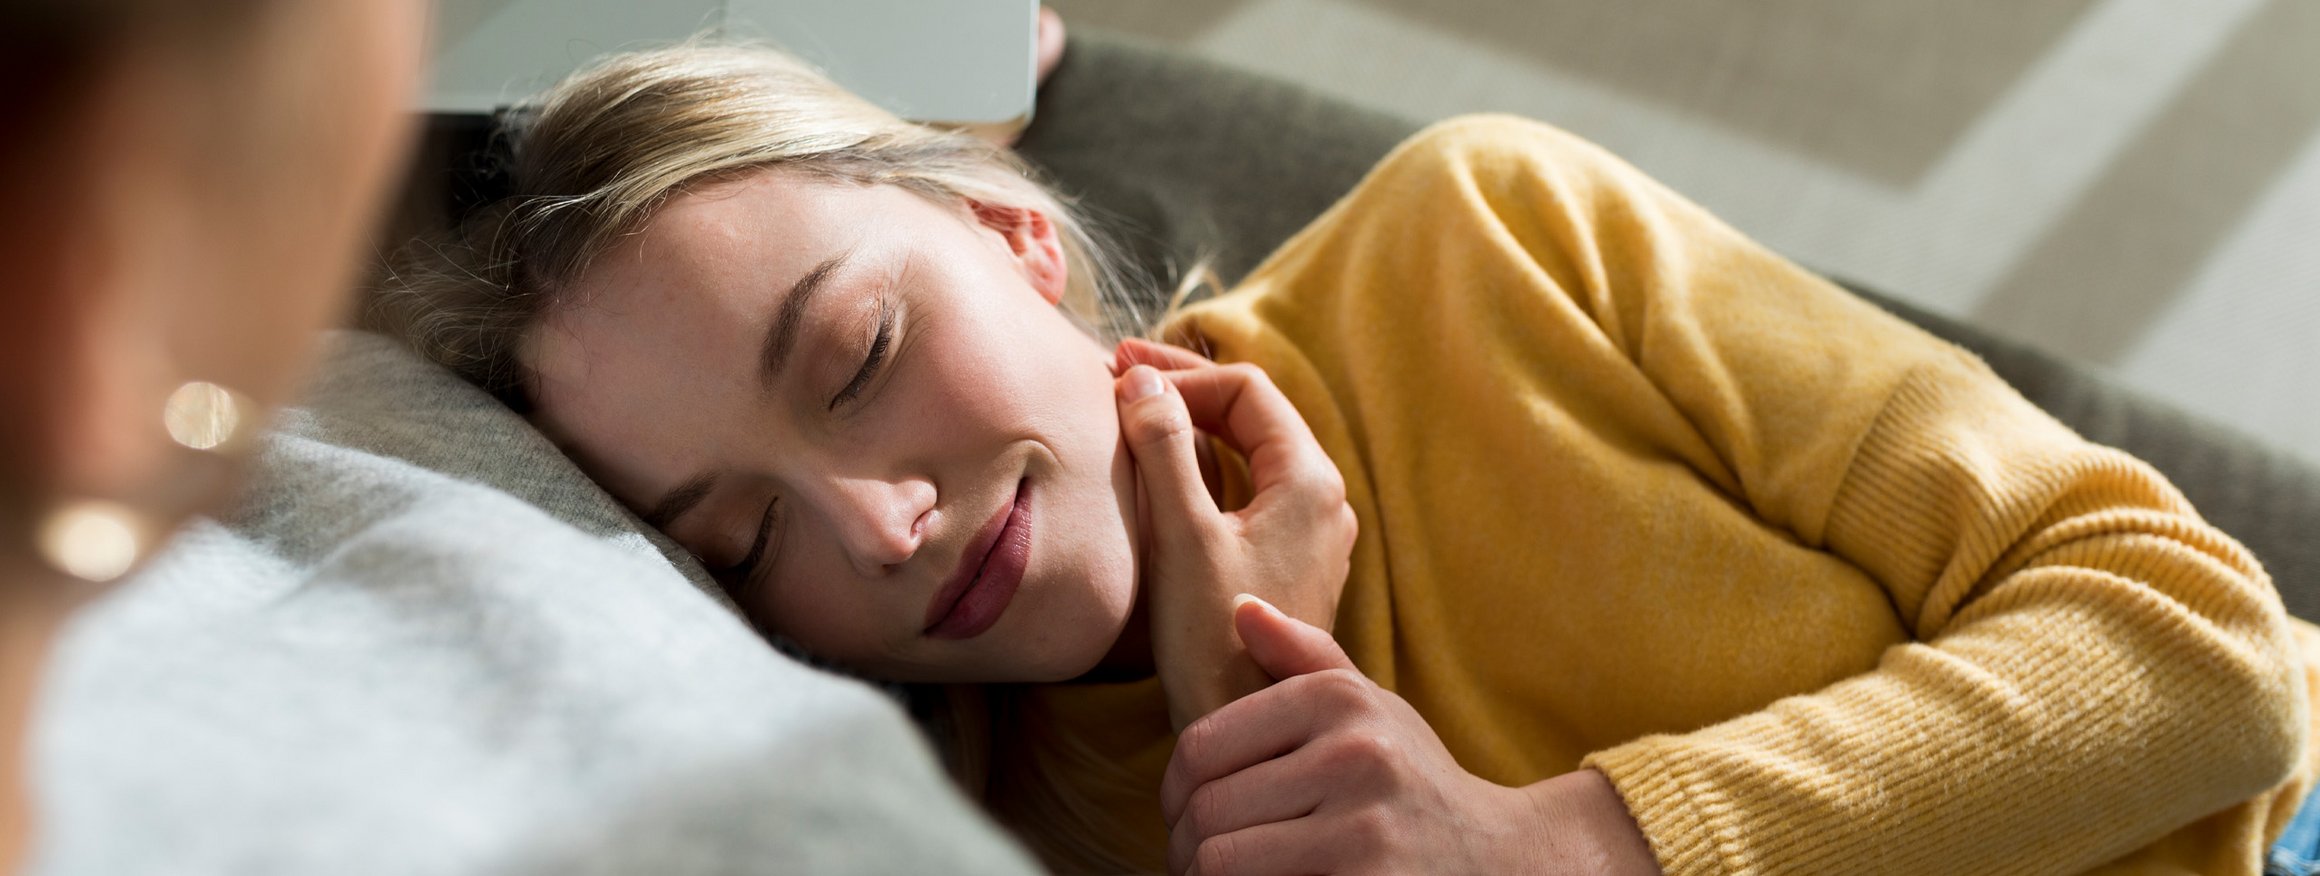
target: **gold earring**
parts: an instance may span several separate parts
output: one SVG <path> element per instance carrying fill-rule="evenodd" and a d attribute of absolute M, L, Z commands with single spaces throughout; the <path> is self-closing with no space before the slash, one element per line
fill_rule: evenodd
<path fill-rule="evenodd" d="M 95 584 L 112 581 L 134 569 L 150 546 L 147 519 L 123 502 L 100 499 L 80 499 L 61 504 L 42 521 L 37 540 L 39 552 L 52 567 L 66 574 Z M 221 451 L 242 436 L 249 408 L 239 393 L 215 383 L 193 380 L 182 385 L 167 398 L 162 414 L 164 430 L 176 444 L 198 451 Z"/>
<path fill-rule="evenodd" d="M 39 551 L 51 566 L 69 575 L 93 583 L 109 582 L 121 576 L 135 566 L 143 549 L 140 521 L 135 512 L 118 503 L 101 500 L 83 500 L 69 503 L 52 512 L 43 523 L 38 538 Z"/>
<path fill-rule="evenodd" d="M 182 385 L 169 396 L 164 408 L 164 424 L 171 438 L 182 446 L 197 450 L 213 450 L 223 447 L 236 438 L 245 420 L 245 406 L 239 394 L 219 384 L 203 381 L 191 381 Z"/>

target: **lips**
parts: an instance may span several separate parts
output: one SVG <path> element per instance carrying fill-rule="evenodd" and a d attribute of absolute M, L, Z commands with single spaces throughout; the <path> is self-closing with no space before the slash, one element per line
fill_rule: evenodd
<path fill-rule="evenodd" d="M 998 509 L 968 546 L 959 565 L 929 603 L 925 635 L 936 639 L 970 639 L 989 629 L 1007 609 L 1027 567 L 1032 538 L 1031 490 L 1027 479 L 1019 482 L 1010 502 Z"/>

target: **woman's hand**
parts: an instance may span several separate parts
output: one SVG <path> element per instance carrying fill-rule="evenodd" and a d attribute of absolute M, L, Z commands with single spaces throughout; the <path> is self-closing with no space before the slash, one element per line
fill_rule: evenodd
<path fill-rule="evenodd" d="M 1425 720 L 1403 700 L 1362 676 L 1326 632 L 1284 616 L 1255 598 L 1237 605 L 1233 621 L 1252 658 L 1281 682 L 1222 708 L 1184 728 L 1162 785 L 1163 814 L 1171 828 L 1170 873 L 1213 876 L 1364 872 L 1658 874 L 1658 866 L 1648 844 L 1609 782 L 1594 770 L 1580 770 L 1523 788 L 1501 786 L 1472 775 L 1458 765 Z"/>
<path fill-rule="evenodd" d="M 1142 341 L 1122 343 L 1115 364 L 1121 425 L 1138 472 L 1145 537 L 1141 573 L 1156 665 L 1176 727 L 1269 683 L 1271 678 L 1249 660 L 1232 631 L 1231 602 L 1238 593 L 1256 593 L 1325 628 L 1333 623 L 1358 526 L 1345 498 L 1343 479 L 1287 398 L 1253 365 L 1217 365 L 1186 350 Z M 1201 432 L 1211 433 L 1247 460 L 1255 494 L 1246 507 L 1230 513 L 1220 511 L 1203 477 L 1199 457 Z"/>

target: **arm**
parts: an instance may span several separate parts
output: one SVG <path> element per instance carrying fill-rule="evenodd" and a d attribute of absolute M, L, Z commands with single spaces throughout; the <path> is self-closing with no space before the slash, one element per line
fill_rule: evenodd
<path fill-rule="evenodd" d="M 2080 440 L 2021 400 L 1976 361 L 1780 260 L 1596 148 L 1534 122 L 1476 119 L 1438 126 L 1403 146 L 1317 225 L 1279 251 L 1257 277 L 1296 277 L 1307 298 L 1259 298 L 1274 320 L 1327 320 L 1303 341 L 1352 345 L 1380 363 L 1381 340 L 1466 344 L 1462 357 L 1631 453 L 1678 462 L 1760 522 L 1849 562 L 1882 589 L 1910 642 L 1888 649 L 1874 670 L 1706 728 L 1634 739 L 1584 760 L 1613 787 L 1560 777 L 1523 790 L 1576 807 L 1531 806 L 1529 836 L 1579 824 L 1618 827 L 1608 810 L 1623 802 L 1667 872 L 1991 872 L 2084 870 L 2276 784 L 2302 745 L 2303 693 L 2282 610 L 2252 558 L 2200 520 L 2147 466 Z M 1503 824 L 1523 808 L 1472 775 L 1435 769 L 1440 742 L 1424 723 L 1395 720 L 1397 697 L 1345 694 L 1358 683 L 1309 681 L 1291 678 L 1186 728 L 1165 790 L 1180 859 L 1305 807 L 1275 811 L 1291 791 L 1321 800 L 1304 821 L 1429 819 Z M 1274 760 L 1197 740 L 1246 736 L 1267 725 L 1309 728 L 1293 753 Z M 1461 791 L 1434 796 L 1482 805 L 1408 808 L 1379 784 Z M 1411 300 L 1362 285 L 1382 278 L 1435 293 L 1413 314 Z M 1344 783 L 1338 757 L 1353 757 L 1377 782 Z M 1235 781 L 1263 770 L 1308 778 Z M 1421 328 L 1368 331 L 1414 319 Z"/>
<path fill-rule="evenodd" d="M 1440 135 L 1457 181 L 1493 200 L 1506 241 L 1522 247 L 1624 362 L 1693 426 L 1699 445 L 1667 448 L 1769 523 L 1850 561 L 1877 579 L 1917 642 L 1891 649 L 1874 671 L 1693 733 L 1647 736 L 1586 759 L 1617 786 L 1669 872 L 2077 870 L 2109 859 L 2277 783 L 2300 748 L 2305 703 L 2280 602 L 2250 555 L 2202 521 L 2154 471 L 2121 453 L 2087 444 L 2025 402 L 1972 357 L 1893 319 L 1781 260 L 1599 150 L 1543 126 L 1490 121 Z"/>
<path fill-rule="evenodd" d="M 1873 670 L 1714 725 L 1643 737 L 1593 753 L 1582 762 L 1610 779 L 1667 872 L 2041 872 L 2086 869 L 2276 785 L 2299 753 L 2306 703 L 2283 610 L 2255 561 L 2196 515 L 2148 466 L 2081 440 L 2023 401 L 1977 361 L 1783 261 L 1597 148 L 1538 123 L 1484 118 L 1439 125 L 1402 146 L 1322 222 L 1331 232 L 1295 238 L 1257 275 L 1298 277 L 1331 322 L 1316 344 L 1435 338 L 1467 345 L 1460 359 L 1586 423 L 1604 441 L 1681 464 L 1757 520 L 1849 562 L 1882 589 L 1910 642 L 1887 649 Z M 1433 292 L 1421 311 L 1364 285 L 1383 276 Z M 1362 334 L 1396 320 L 1422 320 L 1419 330 Z M 1348 283 L 1368 293 L 1325 297 Z"/>

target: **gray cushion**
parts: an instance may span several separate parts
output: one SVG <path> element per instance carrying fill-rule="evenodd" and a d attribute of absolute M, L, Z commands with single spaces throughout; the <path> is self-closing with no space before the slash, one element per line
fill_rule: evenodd
<path fill-rule="evenodd" d="M 131 585 L 82 614 L 62 642 L 36 730 L 36 793 L 43 818 L 36 873 L 1028 873 L 1032 864 L 954 789 L 897 705 L 869 687 L 806 667 L 768 647 L 718 599 L 696 566 L 630 517 L 527 424 L 486 395 L 376 335 L 339 335 L 306 407 L 290 412 L 268 443 L 241 509 L 223 523 L 196 525 Z"/>

